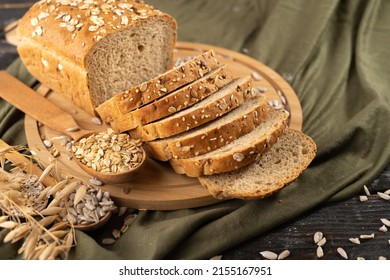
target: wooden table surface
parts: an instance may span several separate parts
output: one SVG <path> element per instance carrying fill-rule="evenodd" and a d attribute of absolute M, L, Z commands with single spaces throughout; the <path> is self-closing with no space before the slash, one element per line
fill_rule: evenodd
<path fill-rule="evenodd" d="M 287 259 L 301 259 L 306 260 L 319 259 L 316 253 L 317 247 L 314 243 L 313 236 L 315 232 L 322 232 L 327 241 L 322 247 L 324 255 L 320 260 L 331 259 L 343 259 L 337 252 L 337 248 L 341 247 L 347 252 L 349 259 L 356 259 L 362 257 L 368 260 L 374 260 L 383 257 L 390 259 L 390 227 L 388 232 L 380 231 L 382 217 L 390 220 L 390 201 L 385 201 L 377 196 L 377 192 L 383 192 L 390 189 L 390 164 L 368 187 L 372 194 L 366 202 L 361 202 L 357 196 L 346 201 L 326 204 L 288 223 L 222 254 L 222 259 L 264 259 L 259 252 L 267 250 L 279 253 L 285 250 L 289 250 L 290 254 Z M 34 1 L 18 0 L 0 0 L 0 69 L 5 69 L 17 56 L 16 48 L 5 41 L 4 27 L 22 16 Z M 370 235 L 374 233 L 374 238 L 362 240 L 360 245 L 352 243 L 349 239 L 363 235 Z M 362 185 L 362 195 L 364 194 Z"/>

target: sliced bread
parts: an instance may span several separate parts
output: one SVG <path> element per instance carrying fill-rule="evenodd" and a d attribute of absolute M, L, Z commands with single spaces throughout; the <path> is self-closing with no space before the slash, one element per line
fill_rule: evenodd
<path fill-rule="evenodd" d="M 96 108 L 97 113 L 101 116 L 102 119 L 111 119 L 120 114 L 125 114 L 129 112 L 153 101 L 177 89 L 182 86 L 191 82 L 201 77 L 220 64 L 216 58 L 213 50 L 210 50 L 186 62 L 181 66 L 173 68 L 143 83 L 133 87 L 125 91 L 116 94 L 111 98 Z"/>
<path fill-rule="evenodd" d="M 152 141 L 145 143 L 145 148 L 150 156 L 158 160 L 166 161 L 175 158 L 189 158 L 204 154 L 217 149 L 242 136 L 250 132 L 266 118 L 268 111 L 268 105 L 263 95 L 253 99 L 249 99 L 242 105 L 225 115 L 212 122 L 207 123 L 203 126 L 199 127 L 172 137 Z"/>
<path fill-rule="evenodd" d="M 265 197 L 274 193 L 293 181 L 307 168 L 314 158 L 316 153 L 316 144 L 310 137 L 299 131 L 288 128 L 271 149 L 259 158 L 259 160 L 237 171 L 226 173 L 200 177 L 199 180 L 202 185 L 206 187 L 213 196 L 219 199 L 237 198 L 242 199 L 257 199 Z"/>
<path fill-rule="evenodd" d="M 208 97 L 188 108 L 158 121 L 142 126 L 140 126 L 128 132 L 132 137 L 144 141 L 151 141 L 160 138 L 166 138 L 194 128 L 213 120 L 227 113 L 240 105 L 248 98 L 252 98 L 256 91 L 253 91 L 251 86 L 252 80 L 250 76 L 236 79 Z"/>
<path fill-rule="evenodd" d="M 226 65 L 221 65 L 202 77 L 189 84 L 174 91 L 167 95 L 133 111 L 129 112 L 124 115 L 120 115 L 110 121 L 109 119 L 104 119 L 104 121 L 109 122 L 112 128 L 116 131 L 122 132 L 130 130 L 140 125 L 145 125 L 152 122 L 180 111 L 202 100 L 227 84 L 233 80 L 233 76 L 228 66 Z"/>
<path fill-rule="evenodd" d="M 209 153 L 186 159 L 171 159 L 169 162 L 177 174 L 185 174 L 190 177 L 197 177 L 232 171 L 243 167 L 253 162 L 268 150 L 276 142 L 279 137 L 285 130 L 288 118 L 288 113 L 283 110 L 271 110 L 264 122 L 263 122 L 250 132 L 222 147 Z"/>

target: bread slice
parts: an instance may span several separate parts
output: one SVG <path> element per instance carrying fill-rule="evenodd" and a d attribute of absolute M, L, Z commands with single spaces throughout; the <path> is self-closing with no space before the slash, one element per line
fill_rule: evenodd
<path fill-rule="evenodd" d="M 187 85 L 178 89 L 167 95 L 155 101 L 140 108 L 127 113 L 123 116 L 122 114 L 118 116 L 110 122 L 111 127 L 116 131 L 122 132 L 130 130 L 140 125 L 145 125 L 182 110 L 202 100 L 227 84 L 233 80 L 233 76 L 228 66 L 223 64 L 202 77 Z M 107 122 L 109 119 L 103 119 Z"/>
<path fill-rule="evenodd" d="M 145 145 L 145 149 L 150 156 L 158 160 L 166 161 L 173 158 L 180 159 L 193 157 L 204 154 L 217 149 L 231 142 L 255 129 L 266 117 L 268 113 L 268 107 L 264 94 L 254 99 L 249 99 L 242 105 L 225 115 L 212 122 L 207 123 L 203 126 L 199 127 L 172 137 L 148 142 Z"/>
<path fill-rule="evenodd" d="M 235 198 L 244 199 L 259 199 L 270 195 L 278 191 L 288 184 L 294 181 L 309 165 L 315 157 L 317 147 L 315 143 L 310 137 L 299 131 L 288 128 L 271 149 L 259 158 L 259 160 L 237 171 L 227 173 L 208 176 L 204 176 L 199 178 L 200 183 L 207 188 L 210 193 L 216 198 L 221 199 Z"/>
<path fill-rule="evenodd" d="M 116 94 L 111 98 L 95 109 L 104 120 L 116 119 L 114 117 L 120 114 L 125 114 L 129 112 L 153 101 L 201 77 L 216 67 L 220 64 L 216 58 L 213 50 L 210 50 L 197 56 L 178 67 L 175 67 L 165 72 L 131 88 L 122 92 Z"/>
<path fill-rule="evenodd" d="M 151 141 L 156 139 L 169 137 L 194 128 L 217 118 L 227 113 L 240 105 L 248 98 L 252 98 L 256 91 L 253 91 L 251 86 L 252 80 L 250 76 L 245 77 L 234 80 L 218 91 L 203 100 L 188 108 L 170 116 L 143 126 L 139 126 L 133 130 L 129 131 L 131 137 L 145 141 Z"/>
<path fill-rule="evenodd" d="M 45 85 L 68 98 L 75 105 L 82 108 L 91 114 L 95 114 L 96 107 L 117 93 L 137 85 L 171 69 L 174 63 L 173 54 L 176 41 L 177 24 L 174 18 L 140 1 L 113 1 L 97 0 L 95 1 L 39 1 L 30 8 L 18 23 L 17 33 L 20 40 L 18 47 L 18 52 L 24 64 L 32 75 Z"/>
<path fill-rule="evenodd" d="M 268 115 L 265 121 L 258 125 L 255 129 L 234 141 L 214 151 L 198 156 L 186 159 L 171 159 L 169 162 L 177 174 L 185 174 L 190 177 L 197 177 L 232 171 L 243 167 L 253 162 L 268 150 L 276 142 L 279 137 L 285 130 L 288 118 L 288 113 L 283 110 L 271 110 Z"/>

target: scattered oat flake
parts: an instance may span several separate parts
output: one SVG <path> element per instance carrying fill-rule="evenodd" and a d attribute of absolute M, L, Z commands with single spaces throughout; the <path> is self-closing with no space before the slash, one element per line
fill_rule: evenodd
<path fill-rule="evenodd" d="M 218 256 L 213 256 L 213 257 L 209 259 L 211 260 L 221 260 L 223 256 L 224 255 L 216 255 Z"/>
<path fill-rule="evenodd" d="M 269 260 L 276 260 L 278 256 L 276 253 L 269 251 L 263 251 L 259 253 L 265 258 Z"/>
<path fill-rule="evenodd" d="M 345 258 L 343 259 L 348 259 L 348 256 L 346 252 L 343 248 L 339 247 L 338 246 L 337 251 L 341 257 Z"/>
<path fill-rule="evenodd" d="M 357 257 L 357 260 L 365 260 L 365 258 L 363 257 Z"/>
<path fill-rule="evenodd" d="M 378 260 L 387 260 L 387 258 L 383 256 L 379 256 Z"/>

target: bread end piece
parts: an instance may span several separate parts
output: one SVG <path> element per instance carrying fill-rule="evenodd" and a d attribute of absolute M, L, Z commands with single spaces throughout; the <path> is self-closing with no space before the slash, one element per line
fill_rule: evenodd
<path fill-rule="evenodd" d="M 317 148 L 315 143 L 311 138 L 300 131 L 288 128 L 271 149 L 255 162 L 237 171 L 226 173 L 200 177 L 199 180 L 202 185 L 207 188 L 211 195 L 218 199 L 229 199 L 233 198 L 242 199 L 259 199 L 271 195 L 297 179 L 303 171 L 307 168 L 314 158 L 316 154 Z"/>

